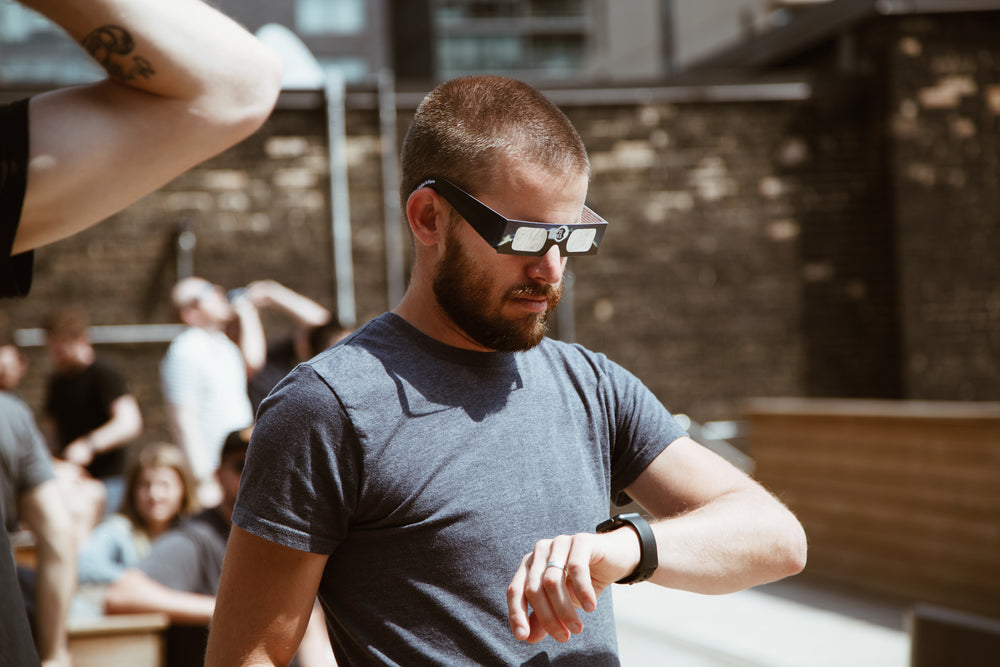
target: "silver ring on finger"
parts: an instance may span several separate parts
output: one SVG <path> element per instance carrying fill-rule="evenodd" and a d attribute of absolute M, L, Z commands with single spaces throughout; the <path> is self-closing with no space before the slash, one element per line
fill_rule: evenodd
<path fill-rule="evenodd" d="M 567 570 L 566 566 L 560 564 L 554 561 L 548 561 L 546 564 L 544 569 L 548 569 L 550 567 L 555 567 L 562 570 L 564 576 L 568 575 L 567 574 Z"/>

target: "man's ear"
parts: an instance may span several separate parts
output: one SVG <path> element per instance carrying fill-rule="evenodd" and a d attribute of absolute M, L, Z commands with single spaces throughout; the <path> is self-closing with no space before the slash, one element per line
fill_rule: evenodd
<path fill-rule="evenodd" d="M 446 227 L 450 212 L 441 196 L 434 189 L 427 187 L 421 187 L 411 193 L 406 204 L 406 214 L 412 232 L 417 242 L 430 247 L 437 244 L 445 237 Z"/>

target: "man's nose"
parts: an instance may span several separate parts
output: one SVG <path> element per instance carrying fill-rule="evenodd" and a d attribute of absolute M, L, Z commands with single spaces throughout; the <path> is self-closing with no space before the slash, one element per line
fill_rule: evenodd
<path fill-rule="evenodd" d="M 532 258 L 528 268 L 530 278 L 534 280 L 548 284 L 557 284 L 561 281 L 565 265 L 565 258 L 562 257 L 558 246 L 553 245 L 543 256 Z"/>

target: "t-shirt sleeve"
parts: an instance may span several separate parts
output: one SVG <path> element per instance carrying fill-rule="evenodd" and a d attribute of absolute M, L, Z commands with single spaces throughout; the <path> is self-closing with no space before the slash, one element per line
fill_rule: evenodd
<path fill-rule="evenodd" d="M 19 495 L 53 478 L 54 473 L 50 454 L 45 440 L 32 417 L 26 408 L 23 414 L 18 415 L 16 428 L 23 433 L 17 453 L 19 473 L 17 477 L 18 483 L 17 491 Z"/>
<path fill-rule="evenodd" d="M 27 181 L 27 172 L 29 145 L 28 134 L 28 100 L 21 100 L 9 105 L 0 105 L 0 297 L 26 296 L 30 289 L 32 278 L 33 252 L 29 251 L 12 257 L 11 252 L 20 220 Z"/>
<path fill-rule="evenodd" d="M 603 364 L 613 407 L 614 421 L 611 447 L 612 497 L 619 506 L 631 501 L 624 491 L 669 444 L 687 434 L 657 397 L 634 375 L 617 364 L 605 358 Z"/>
<path fill-rule="evenodd" d="M 97 391 L 99 392 L 102 404 L 109 410 L 112 403 L 119 398 L 129 393 L 127 384 L 125 378 L 113 367 L 105 363 L 100 363 L 99 370 L 97 377 Z"/>
<path fill-rule="evenodd" d="M 249 447 L 233 518 L 234 524 L 262 538 L 296 549 L 316 553 L 331 554 L 346 535 L 348 523 L 358 492 L 357 438 L 336 395 L 308 365 L 297 368 L 279 384 L 261 406 Z"/>
<path fill-rule="evenodd" d="M 6 528 L 15 530 L 18 521 L 17 508 L 19 498 L 26 492 L 54 477 L 50 455 L 29 407 L 17 398 L 4 392 L 0 392 L 0 504 L 6 517 Z"/>

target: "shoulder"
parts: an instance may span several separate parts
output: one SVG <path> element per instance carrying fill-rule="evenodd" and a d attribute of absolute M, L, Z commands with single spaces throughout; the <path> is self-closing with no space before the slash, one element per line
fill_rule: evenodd
<path fill-rule="evenodd" d="M 195 327 L 186 327 L 172 339 L 167 349 L 166 356 L 166 360 L 184 353 L 190 348 L 199 344 L 202 337 L 203 332 L 199 329 Z"/>
<path fill-rule="evenodd" d="M 31 411 L 25 402 L 10 392 L 0 391 L 0 409 L 4 412 L 5 416 L 17 417 L 22 418 L 31 416 Z"/>
<path fill-rule="evenodd" d="M 387 315 L 383 315 L 366 323 L 344 339 L 299 366 L 299 381 L 312 382 L 314 386 L 325 385 L 329 390 L 344 384 L 354 385 L 359 377 L 371 377 L 371 372 L 385 366 L 387 354 L 399 355 L 408 348 L 405 342 L 396 337 Z"/>
<path fill-rule="evenodd" d="M 312 424 L 328 422 L 332 414 L 331 406 L 339 403 L 334 390 L 312 363 L 305 363 L 297 366 L 282 379 L 262 402 L 258 412 L 254 434 L 255 440 L 266 432 L 280 438 L 291 429 L 299 426 L 308 427 Z"/>
<path fill-rule="evenodd" d="M 12 393 L 0 391 L 0 413 L 1 417 L 0 424 L 5 429 L 0 429 L 12 434 L 30 438 L 34 440 L 41 438 L 34 415 L 30 407 L 21 399 Z"/>
<path fill-rule="evenodd" d="M 605 354 L 587 349 L 579 344 L 566 342 L 545 338 L 533 351 L 537 353 L 539 359 L 544 363 L 561 367 L 574 374 L 586 374 L 601 377 L 620 372 L 627 372 L 620 366 L 611 361 Z"/>
<path fill-rule="evenodd" d="M 96 376 L 102 377 L 121 378 L 122 376 L 121 372 L 110 362 L 100 357 L 97 357 L 88 369 L 88 372 Z"/>

